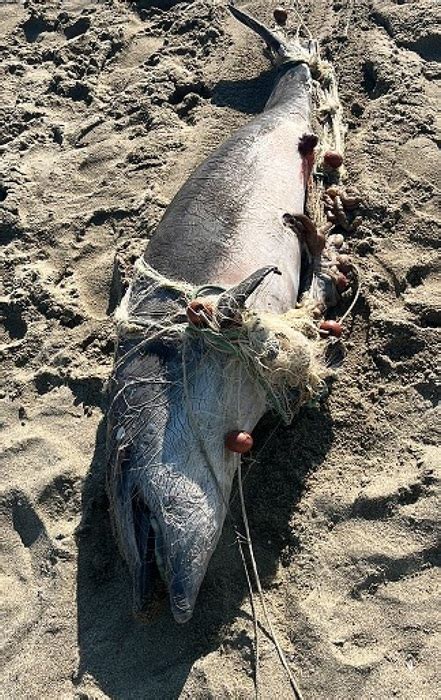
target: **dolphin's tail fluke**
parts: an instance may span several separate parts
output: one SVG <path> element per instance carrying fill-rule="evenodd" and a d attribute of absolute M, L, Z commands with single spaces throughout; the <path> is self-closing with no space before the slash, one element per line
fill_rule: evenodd
<path fill-rule="evenodd" d="M 292 41 L 286 41 L 258 20 L 236 6 L 233 1 L 229 1 L 228 7 L 233 16 L 246 26 L 259 35 L 266 44 L 271 53 L 275 63 L 278 64 L 289 62 L 309 63 L 309 55 L 314 52 L 314 42 L 310 41 L 308 47 L 304 48 L 298 40 Z"/>
<path fill-rule="evenodd" d="M 279 36 L 259 21 L 244 11 L 235 6 L 234 2 L 230 2 L 228 7 L 233 16 L 260 36 L 274 54 L 282 54 L 286 48 L 285 44 Z"/>

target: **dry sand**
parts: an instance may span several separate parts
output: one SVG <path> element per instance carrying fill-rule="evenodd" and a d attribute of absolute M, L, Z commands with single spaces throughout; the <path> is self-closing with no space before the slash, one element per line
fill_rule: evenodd
<path fill-rule="evenodd" d="M 179 628 L 167 614 L 150 626 L 142 626 L 130 617 L 130 583 L 111 536 L 104 492 L 104 387 L 111 368 L 114 337 L 110 315 L 131 270 L 172 196 L 190 172 L 227 134 L 262 109 L 274 76 L 254 36 L 228 16 L 223 1 L 182 2 L 158 12 L 145 1 L 26 0 L 24 4 L 0 4 L 1 118 L 1 309 L 2 581 L 5 628 L 1 698 L 88 698 L 143 699 L 252 698 L 252 625 L 246 585 L 231 526 L 227 525 L 201 591 L 193 621 Z M 440 178 L 435 121 L 440 72 L 434 0 L 304 1 L 297 6 L 336 68 L 349 129 L 347 159 L 350 183 L 359 187 L 365 196 L 364 222 L 350 242 L 364 280 L 361 298 L 347 332 L 349 354 L 327 404 L 320 411 L 304 410 L 291 428 L 276 428 L 267 418 L 257 431 L 257 460 L 245 485 L 258 563 L 276 629 L 307 700 L 430 699 L 441 696 L 437 665 L 437 611 L 436 488 L 438 482 L 436 357 L 440 303 L 436 194 Z M 290 698 L 290 690 L 271 645 L 261 636 L 262 698 Z M 253 2 L 246 7 L 268 21 L 273 3 Z"/>

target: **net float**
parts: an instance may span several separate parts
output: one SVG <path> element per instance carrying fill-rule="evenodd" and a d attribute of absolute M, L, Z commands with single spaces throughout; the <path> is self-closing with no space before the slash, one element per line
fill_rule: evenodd
<path fill-rule="evenodd" d="M 319 327 L 321 331 L 325 331 L 328 334 L 338 338 L 342 335 L 343 329 L 342 324 L 337 321 L 333 320 L 326 320 L 321 322 Z"/>
<path fill-rule="evenodd" d="M 340 186 L 336 185 L 330 185 L 325 191 L 325 195 L 326 195 L 332 199 L 333 199 L 337 196 L 341 196 L 342 192 L 342 188 Z"/>
<path fill-rule="evenodd" d="M 337 289 L 340 293 L 345 291 L 349 286 L 349 281 L 347 277 L 341 272 L 337 274 L 336 283 L 336 287 Z"/>
<path fill-rule="evenodd" d="M 337 263 L 339 271 L 345 275 L 351 271 L 353 267 L 351 261 L 350 257 L 347 255 L 342 254 L 337 256 Z"/>
<path fill-rule="evenodd" d="M 212 318 L 214 309 L 213 304 L 206 300 L 207 299 L 196 298 L 189 303 L 186 310 L 187 317 L 190 323 L 196 326 L 206 326 L 209 320 Z"/>
<path fill-rule="evenodd" d="M 330 244 L 334 246 L 336 248 L 341 248 L 343 245 L 345 240 L 343 235 L 341 234 L 333 234 L 329 239 Z"/>
<path fill-rule="evenodd" d="M 332 169 L 338 169 L 343 163 L 343 155 L 336 151 L 326 151 L 323 157 L 324 164 L 328 167 Z"/>
<path fill-rule="evenodd" d="M 273 12 L 273 16 L 277 24 L 281 25 L 282 26 L 286 24 L 288 15 L 287 11 L 282 7 L 276 7 Z"/>
<path fill-rule="evenodd" d="M 361 202 L 361 198 L 358 196 L 342 196 L 342 202 L 345 209 L 351 211 L 355 209 L 359 206 Z"/>
<path fill-rule="evenodd" d="M 244 454 L 248 452 L 252 449 L 253 443 L 253 439 L 250 433 L 243 431 L 231 431 L 226 435 L 225 440 L 225 447 L 231 451 L 240 454 Z"/>

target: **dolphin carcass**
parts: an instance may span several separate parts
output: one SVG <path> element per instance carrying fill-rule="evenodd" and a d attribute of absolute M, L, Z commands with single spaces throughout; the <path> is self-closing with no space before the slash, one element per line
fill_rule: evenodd
<path fill-rule="evenodd" d="M 336 147 L 335 120 L 317 122 L 314 98 L 332 93 L 332 79 L 318 75 L 319 63 L 316 42 L 285 41 L 253 18 L 231 5 L 230 12 L 264 39 L 278 68 L 276 83 L 263 112 L 239 129 L 195 170 L 171 202 L 143 256 L 136 262 L 133 280 L 117 312 L 118 339 L 108 415 L 109 497 L 115 533 L 132 577 L 134 609 L 143 618 L 151 617 L 167 590 L 173 615 L 178 622 L 186 622 L 192 615 L 198 592 L 221 532 L 240 455 L 250 447 L 252 430 L 267 410 L 272 408 L 288 423 L 301 404 L 319 395 L 322 384 L 318 355 L 320 322 L 327 307 L 336 301 L 341 274 L 336 266 L 337 248 L 325 231 L 332 223 L 319 230 L 305 214 L 305 206 L 320 208 L 311 198 L 311 174 L 316 154 L 321 153 L 322 173 L 327 169 L 330 180 L 341 162 L 325 163 L 340 156 L 334 151 L 325 153 L 313 130 L 329 136 L 331 146 Z"/>

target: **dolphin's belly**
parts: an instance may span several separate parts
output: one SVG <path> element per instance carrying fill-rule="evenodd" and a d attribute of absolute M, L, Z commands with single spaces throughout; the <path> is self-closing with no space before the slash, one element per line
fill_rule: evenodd
<path fill-rule="evenodd" d="M 253 167 L 245 176 L 251 184 L 246 199 L 241 202 L 242 210 L 228 254 L 220 257 L 215 263 L 213 276 L 223 286 L 236 284 L 260 267 L 275 265 L 281 270 L 283 276 L 271 276 L 253 296 L 253 306 L 259 309 L 282 312 L 293 306 L 297 299 L 300 273 L 301 253 L 299 240 L 292 230 L 284 224 L 284 214 L 304 213 L 305 183 L 302 159 L 298 151 L 298 142 L 304 131 L 303 125 L 286 120 L 275 129 L 261 138 L 255 145 L 255 152 L 251 154 L 253 159 Z"/>
<path fill-rule="evenodd" d="M 236 283 L 260 267 L 273 264 L 281 268 L 282 276 L 269 281 L 265 286 L 265 300 L 260 293 L 260 308 L 270 308 L 275 311 L 285 310 L 296 302 L 300 267 L 300 246 L 295 234 L 282 223 L 284 213 L 302 213 L 304 209 L 305 183 L 301 157 L 298 151 L 299 138 L 309 129 L 305 119 L 275 110 L 261 115 L 241 129 L 200 166 L 179 191 L 167 210 L 146 252 L 147 261 L 161 273 L 197 284 L 215 283 L 226 286 Z"/>

